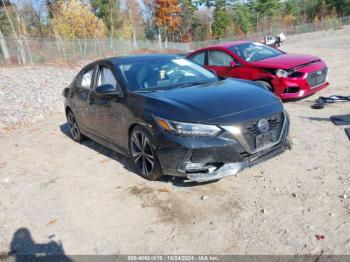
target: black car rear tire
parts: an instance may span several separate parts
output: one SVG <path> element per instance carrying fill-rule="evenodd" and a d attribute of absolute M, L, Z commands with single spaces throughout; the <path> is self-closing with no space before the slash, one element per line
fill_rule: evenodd
<path fill-rule="evenodd" d="M 158 157 L 156 153 L 155 148 L 152 141 L 153 141 L 152 137 L 146 129 L 140 126 L 135 126 L 132 131 L 129 138 L 129 146 L 132 160 L 139 174 L 146 179 L 151 181 L 159 179 L 163 174 Z"/>
<path fill-rule="evenodd" d="M 269 82 L 260 80 L 255 82 L 262 84 L 260 85 L 262 85 L 268 90 L 272 92 L 274 92 L 274 90 L 272 86 Z"/>
<path fill-rule="evenodd" d="M 80 142 L 84 140 L 85 138 L 85 137 L 81 132 L 77 121 L 75 116 L 71 110 L 67 110 L 66 116 L 69 127 L 69 131 L 72 139 L 77 142 Z"/>

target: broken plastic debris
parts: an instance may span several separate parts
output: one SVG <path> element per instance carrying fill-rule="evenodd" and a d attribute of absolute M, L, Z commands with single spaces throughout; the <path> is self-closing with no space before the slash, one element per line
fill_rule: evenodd
<path fill-rule="evenodd" d="M 315 236 L 317 240 L 324 240 L 325 238 L 325 236 L 323 235 L 316 234 Z"/>
<path fill-rule="evenodd" d="M 163 187 L 158 190 L 161 192 L 170 192 L 170 188 L 167 187 Z"/>
<path fill-rule="evenodd" d="M 53 219 L 51 220 L 47 223 L 47 227 L 48 225 L 52 225 L 56 223 L 57 223 L 57 219 Z"/>
<path fill-rule="evenodd" d="M 348 195 L 344 194 L 339 196 L 341 197 L 339 198 L 346 199 L 348 198 Z"/>

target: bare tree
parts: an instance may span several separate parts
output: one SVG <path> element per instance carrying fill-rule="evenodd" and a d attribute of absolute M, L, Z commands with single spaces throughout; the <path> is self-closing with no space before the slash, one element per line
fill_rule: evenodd
<path fill-rule="evenodd" d="M 125 1 L 128 14 L 128 15 L 130 22 L 132 33 L 134 47 L 136 47 L 137 43 L 137 41 L 136 43 L 138 33 L 140 33 L 139 30 L 141 28 L 142 22 L 140 11 L 140 6 L 138 2 L 134 0 L 127 0 Z"/>
<path fill-rule="evenodd" d="M 6 14 L 12 29 L 14 35 L 17 42 L 20 55 L 21 55 L 19 61 L 24 64 L 26 63 L 26 59 L 25 52 L 23 46 L 22 40 L 20 40 L 17 34 L 11 19 L 5 3 L 4 4 L 4 0 L 1 0 Z"/>
<path fill-rule="evenodd" d="M 0 29 L 0 48 L 1 50 L 6 63 L 9 64 L 10 62 L 10 57 L 6 42 L 4 37 Z"/>
<path fill-rule="evenodd" d="M 28 51 L 29 59 L 30 59 L 30 63 L 33 64 L 32 57 L 28 42 L 26 35 L 26 30 L 27 27 L 25 21 L 20 19 L 19 13 L 18 13 L 16 9 L 14 9 L 16 14 L 18 26 L 21 40 L 20 39 L 21 46 L 22 44 L 22 39 L 24 39 L 27 51 Z M 24 29 L 22 31 L 22 27 L 23 25 Z M 24 30 L 25 32 L 23 32 Z M 25 55 L 24 56 L 25 58 Z"/>
<path fill-rule="evenodd" d="M 132 31 L 133 43 L 134 47 L 138 46 L 137 45 L 136 38 L 136 31 L 132 9 L 130 1 L 125 2 L 127 3 L 128 14 L 129 18 Z"/>

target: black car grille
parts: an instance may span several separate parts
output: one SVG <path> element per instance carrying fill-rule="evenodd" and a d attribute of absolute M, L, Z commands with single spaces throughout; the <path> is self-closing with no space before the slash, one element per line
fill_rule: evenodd
<path fill-rule="evenodd" d="M 254 120 L 248 121 L 243 124 L 242 132 L 245 139 L 251 151 L 255 151 L 257 149 L 256 142 L 256 137 L 263 133 L 259 130 L 258 125 L 259 120 L 261 119 L 258 119 Z M 266 121 L 267 119 L 269 124 L 269 129 L 264 133 L 268 132 L 272 132 L 275 139 L 271 142 L 277 142 L 280 136 L 282 129 L 284 121 L 284 115 L 281 111 L 281 113 L 277 113 L 269 116 L 270 117 L 265 117 Z"/>
<path fill-rule="evenodd" d="M 309 73 L 308 78 L 307 76 L 307 81 L 310 87 L 315 87 L 325 82 L 327 78 L 328 69 L 326 66 L 325 68 Z"/>

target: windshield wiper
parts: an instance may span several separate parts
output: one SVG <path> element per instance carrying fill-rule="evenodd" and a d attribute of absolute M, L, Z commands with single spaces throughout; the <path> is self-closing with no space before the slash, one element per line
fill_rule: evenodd
<path fill-rule="evenodd" d="M 138 93 L 144 93 L 155 92 L 162 91 L 164 90 L 158 89 L 151 89 L 147 90 L 145 89 L 143 90 L 137 90 L 133 92 Z"/>
<path fill-rule="evenodd" d="M 164 91 L 175 88 L 183 88 L 191 86 L 199 85 L 215 81 L 213 80 L 214 81 L 205 80 L 207 81 L 202 81 L 192 82 L 180 84 L 168 86 L 164 86 L 163 88 L 148 88 L 140 89 L 133 91 L 136 93 L 140 93 L 157 92 Z"/>
<path fill-rule="evenodd" d="M 211 82 L 213 81 L 196 81 L 198 82 L 193 82 L 181 84 L 175 88 L 183 88 L 191 86 L 199 85 Z"/>

